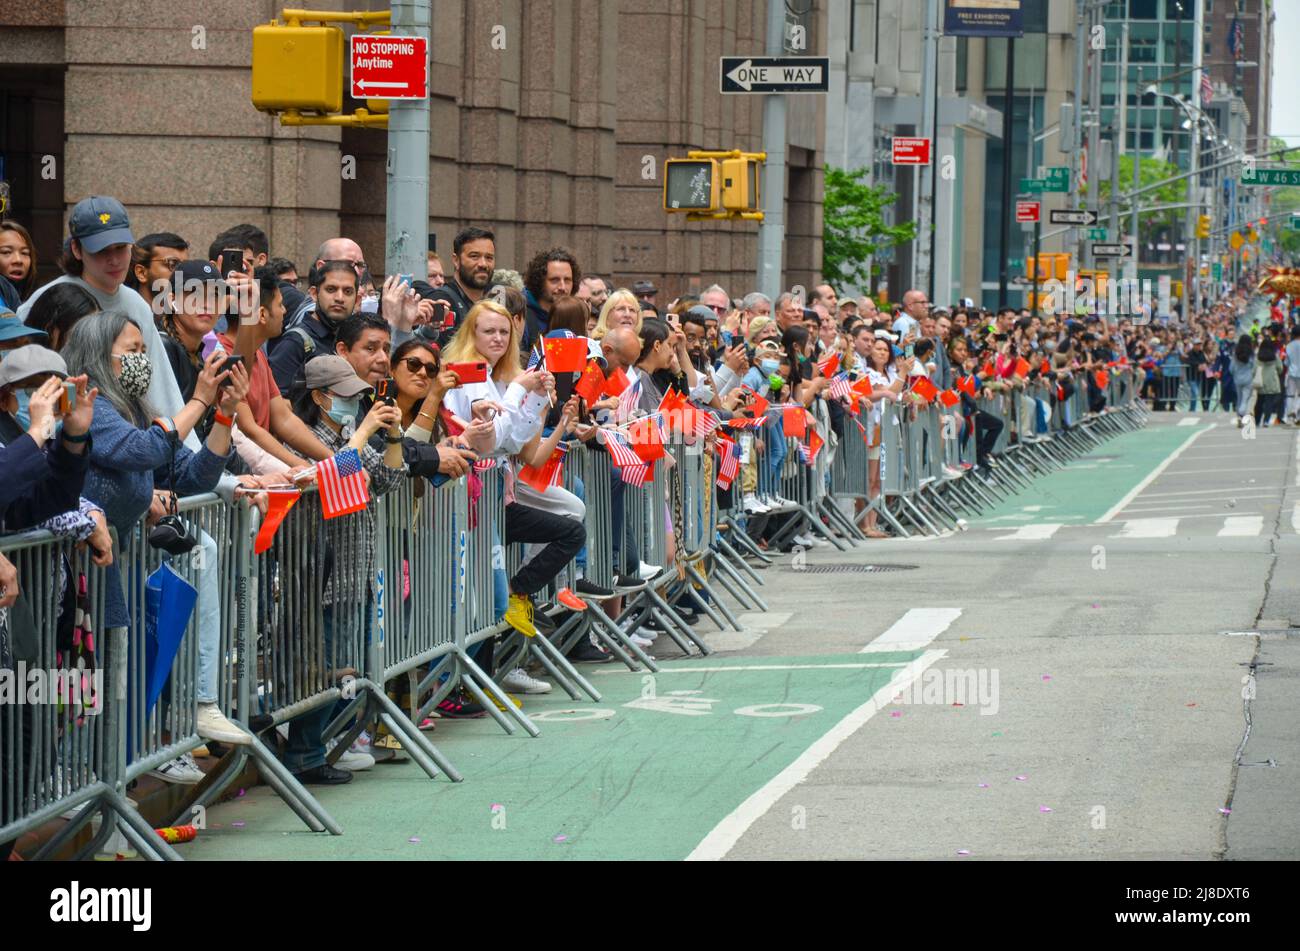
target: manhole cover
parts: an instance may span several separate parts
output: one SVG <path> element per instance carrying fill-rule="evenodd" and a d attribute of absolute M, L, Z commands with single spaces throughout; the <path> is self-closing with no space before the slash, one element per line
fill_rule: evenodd
<path fill-rule="evenodd" d="M 877 573 L 910 570 L 918 569 L 918 565 L 894 564 L 827 564 L 818 565 L 789 566 L 787 570 L 805 573 Z"/>

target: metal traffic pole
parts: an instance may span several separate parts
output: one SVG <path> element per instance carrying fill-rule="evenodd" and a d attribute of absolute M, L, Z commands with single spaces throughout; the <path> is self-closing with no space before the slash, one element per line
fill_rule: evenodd
<path fill-rule="evenodd" d="M 392 100 L 389 105 L 387 164 L 387 188 L 385 258 L 386 275 L 409 274 L 422 278 L 426 270 L 428 222 L 430 104 L 427 96 L 418 100 Z M 393 36 L 417 36 L 426 38 L 431 52 L 431 0 L 391 0 L 391 27 Z"/>
<path fill-rule="evenodd" d="M 762 192 L 764 217 L 759 228 L 757 282 L 758 290 L 774 301 L 781 291 L 786 192 L 786 134 L 787 102 L 785 94 L 766 94 L 763 103 L 763 150 L 766 154 Z M 786 17 L 786 3 L 769 0 L 767 10 L 766 55 L 779 58 L 784 52 Z"/>

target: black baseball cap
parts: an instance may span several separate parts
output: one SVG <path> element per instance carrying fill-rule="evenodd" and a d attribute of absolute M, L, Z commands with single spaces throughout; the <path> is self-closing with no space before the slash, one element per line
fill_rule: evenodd
<path fill-rule="evenodd" d="M 186 286 L 193 287 L 195 283 L 211 285 L 223 290 L 229 287 L 227 282 L 221 278 L 219 271 L 210 262 L 203 260 L 189 260 L 180 263 L 172 274 L 173 292 L 178 295 L 183 293 Z"/>

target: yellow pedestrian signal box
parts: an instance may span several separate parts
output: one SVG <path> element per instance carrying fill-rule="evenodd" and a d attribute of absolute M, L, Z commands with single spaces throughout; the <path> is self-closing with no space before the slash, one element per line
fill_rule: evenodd
<path fill-rule="evenodd" d="M 1199 215 L 1196 231 L 1196 236 L 1201 239 L 1208 238 L 1210 234 L 1211 217 L 1207 215 Z"/>
<path fill-rule="evenodd" d="M 1063 281 L 1067 279 L 1071 256 L 1067 253 L 1041 253 L 1036 259 L 1033 255 L 1026 257 L 1026 279 L 1032 281 L 1035 276 L 1035 268 L 1037 268 L 1037 280 L 1044 281 L 1052 279 Z"/>
<path fill-rule="evenodd" d="M 325 114 L 338 113 L 342 108 L 344 72 L 346 68 L 344 33 L 339 27 L 266 24 L 254 27 L 252 55 L 252 103 L 258 111 L 279 112 L 292 110 Z"/>
<path fill-rule="evenodd" d="M 712 158 L 698 159 L 670 159 L 666 161 L 663 200 L 665 210 L 671 212 L 715 213 L 720 209 L 720 181 L 718 163 Z"/>
<path fill-rule="evenodd" d="M 734 150 L 727 152 L 691 151 L 686 158 L 669 158 L 664 165 L 663 208 L 670 213 L 686 212 L 690 221 L 716 219 L 734 219 L 761 220 L 759 171 L 766 158 L 766 153 L 749 153 Z"/>
<path fill-rule="evenodd" d="M 754 212 L 759 210 L 759 173 L 760 163 L 752 156 L 730 159 L 725 159 L 721 162 L 722 178 L 722 207 L 728 211 L 737 212 Z"/>

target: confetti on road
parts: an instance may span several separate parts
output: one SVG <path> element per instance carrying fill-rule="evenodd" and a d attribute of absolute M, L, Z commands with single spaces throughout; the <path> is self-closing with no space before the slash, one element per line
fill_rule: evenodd
<path fill-rule="evenodd" d="M 1028 776 L 1024 775 L 1019 775 L 1013 778 L 1017 781 L 1027 781 Z"/>
<path fill-rule="evenodd" d="M 978 786 L 980 788 L 990 788 L 989 784 L 985 783 L 979 783 Z"/>
<path fill-rule="evenodd" d="M 564 834 L 558 834 L 553 837 L 553 842 L 557 843 L 561 843 L 567 841 L 568 836 Z"/>
<path fill-rule="evenodd" d="M 966 850 L 957 850 L 957 855 L 963 856 L 967 856 L 971 854 L 970 850 Z"/>
<path fill-rule="evenodd" d="M 1045 681 L 1049 681 L 1052 679 L 1051 675 L 1042 675 L 1042 680 Z"/>
<path fill-rule="evenodd" d="M 1050 813 L 1054 811 L 1049 807 L 1044 805 L 1040 805 L 1039 810 L 1040 813 Z"/>
<path fill-rule="evenodd" d="M 236 821 L 231 823 L 232 827 L 237 828 L 242 828 L 247 824 L 243 821 Z"/>
<path fill-rule="evenodd" d="M 238 791 L 237 798 L 242 797 L 246 795 L 246 791 L 243 787 Z"/>
<path fill-rule="evenodd" d="M 1226 815 L 1230 814 L 1232 810 L 1229 808 L 1225 808 L 1221 807 L 1218 811 L 1222 814 Z"/>
<path fill-rule="evenodd" d="M 408 840 L 409 843 L 415 844 L 419 844 L 421 841 L 420 837 L 410 837 Z"/>
<path fill-rule="evenodd" d="M 889 715 L 893 718 L 900 718 L 902 715 L 902 713 L 898 711 L 894 711 Z"/>

